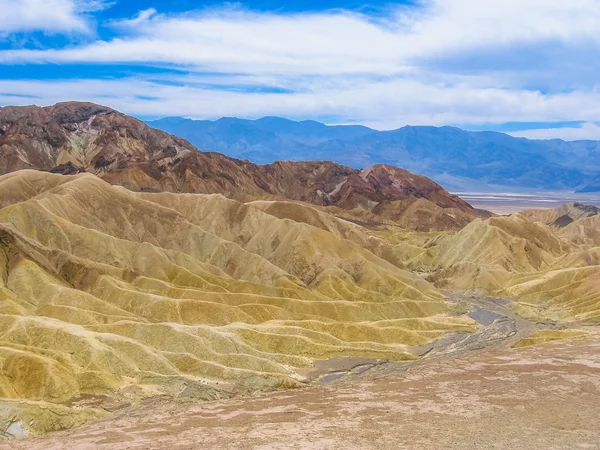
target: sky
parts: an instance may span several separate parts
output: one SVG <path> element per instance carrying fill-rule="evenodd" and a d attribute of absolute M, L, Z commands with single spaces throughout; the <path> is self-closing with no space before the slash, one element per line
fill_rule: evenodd
<path fill-rule="evenodd" d="M 251 118 L 270 116 L 318 120 L 330 124 L 362 124 L 378 129 L 394 129 L 406 125 L 450 125 L 472 130 L 496 130 L 528 138 L 600 139 L 600 0 L 444 0 L 366 1 L 308 0 L 283 2 L 273 0 L 234 2 L 171 0 L 0 0 L 0 105 L 50 105 L 67 99 L 100 103 L 146 120 L 173 115 L 207 120 L 228 116 Z"/>

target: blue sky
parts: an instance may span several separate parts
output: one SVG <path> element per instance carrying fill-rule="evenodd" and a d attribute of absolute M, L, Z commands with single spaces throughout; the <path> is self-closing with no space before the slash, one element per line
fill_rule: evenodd
<path fill-rule="evenodd" d="M 394 2 L 338 0 L 282 2 L 273 0 L 231 2 L 176 0 L 0 0 L 0 105 L 33 104 L 47 105 L 66 100 L 94 101 L 145 119 L 176 115 L 211 119 L 227 116 L 256 118 L 271 114 L 296 119 L 312 118 L 330 123 L 361 123 L 381 130 L 409 125 L 452 125 L 474 130 L 500 130 L 519 136 L 539 138 L 600 139 L 600 9 L 597 0 L 421 0 Z"/>

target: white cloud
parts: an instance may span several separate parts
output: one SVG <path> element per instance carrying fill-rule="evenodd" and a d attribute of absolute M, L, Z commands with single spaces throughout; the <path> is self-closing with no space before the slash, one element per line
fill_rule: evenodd
<path fill-rule="evenodd" d="M 107 2 L 103 0 L 0 0 L 0 35 L 8 33 L 28 31 L 42 31 L 55 33 L 88 32 L 89 26 L 85 14 L 102 9 L 107 6 Z"/>
<path fill-rule="evenodd" d="M 378 129 L 393 129 L 407 124 L 444 125 L 450 123 L 474 124 L 481 123 L 505 123 L 517 117 L 525 121 L 564 121 L 574 114 L 600 119 L 600 92 L 574 93 L 546 96 L 535 92 L 472 87 L 468 85 L 434 85 L 412 80 L 399 79 L 376 82 L 365 80 L 361 82 L 334 82 L 313 80 L 309 87 L 299 92 L 275 93 L 257 93 L 187 85 L 175 86 L 136 78 L 115 80 L 0 81 L 0 104 L 51 104 L 68 99 L 94 101 L 137 116 L 161 116 L 176 115 L 197 118 L 216 118 L 224 116 L 259 117 L 266 115 L 280 115 L 294 118 L 325 116 L 339 117 L 339 122 L 358 121 Z M 224 85 L 228 82 L 226 78 L 221 80 Z"/>
<path fill-rule="evenodd" d="M 423 0 L 422 5 L 399 7 L 386 18 L 376 20 L 360 14 L 343 11 L 289 14 L 258 13 L 231 9 L 196 11 L 171 16 L 148 8 L 131 19 L 111 23 L 118 38 L 49 50 L 0 50 L 0 63 L 100 63 L 147 64 L 162 67 L 174 67 L 189 71 L 189 75 L 157 74 L 153 78 L 174 83 L 166 84 L 142 79 L 0 82 L 0 104 L 29 101 L 1 93 L 32 96 L 31 102 L 47 104 L 68 99 L 97 101 L 136 115 L 180 115 L 198 117 L 282 115 L 294 117 L 334 116 L 343 121 L 357 121 L 380 128 L 394 128 L 407 124 L 472 124 L 517 121 L 600 121 L 600 85 L 564 86 L 554 92 L 546 86 L 552 82 L 544 78 L 544 93 L 531 87 L 543 75 L 535 67 L 517 68 L 509 72 L 500 70 L 466 76 L 449 68 L 440 69 L 422 62 L 445 58 L 451 54 L 510 46 L 527 45 L 530 50 L 538 43 L 558 42 L 573 47 L 583 44 L 600 48 L 600 11 L 597 0 Z M 81 3 L 75 0 L 44 0 L 44 4 L 71 5 L 72 28 L 83 20 Z M 286 92 L 244 92 L 249 85 L 254 88 L 280 88 Z M 577 73 L 577 61 L 569 60 L 569 73 Z"/>
<path fill-rule="evenodd" d="M 521 41 L 532 41 L 549 39 L 563 41 L 582 39 L 590 39 L 599 40 L 600 11 L 597 0 L 463 0 L 432 0 L 425 3 L 429 5 L 427 17 L 414 23 L 411 35 L 415 44 L 419 44 L 419 51 L 438 51 L 476 46 L 495 45 Z"/>
<path fill-rule="evenodd" d="M 524 137 L 530 139 L 561 139 L 566 141 L 575 140 L 600 140 L 600 126 L 594 123 L 585 123 L 578 127 L 551 128 L 543 129 L 534 129 L 508 133 L 513 136 L 518 137 Z"/>
<path fill-rule="evenodd" d="M 149 62 L 185 65 L 219 71 L 242 73 L 302 73 L 343 74 L 356 73 L 391 74 L 404 73 L 412 68 L 414 58 L 494 44 L 551 39 L 562 41 L 593 40 L 600 43 L 600 9 L 596 0 L 467 0 L 431 0 L 422 7 L 399 7 L 386 21 L 374 22 L 364 15 L 341 11 L 335 12 L 285 15 L 239 11 L 228 9 L 220 11 L 211 10 L 174 16 L 159 14 L 152 10 L 142 11 L 136 18 L 114 24 L 122 34 L 120 38 L 67 49 L 42 51 L 18 50 L 0 52 L 0 61 L 105 62 Z"/>

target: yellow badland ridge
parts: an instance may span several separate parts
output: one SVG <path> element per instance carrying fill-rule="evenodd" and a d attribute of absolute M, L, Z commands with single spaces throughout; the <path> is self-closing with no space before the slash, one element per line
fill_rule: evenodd
<path fill-rule="evenodd" d="M 578 325 L 600 323 L 600 221 L 597 208 L 575 203 L 552 210 L 533 210 L 501 218 L 476 209 L 430 180 L 399 168 L 380 164 L 360 170 L 325 161 L 279 162 L 262 166 L 195 149 L 190 143 L 109 108 L 87 103 L 69 102 L 47 107 L 8 107 L 0 110 L 0 361 L 0 427 L 10 435 L 31 434 L 72 427 L 149 397 L 206 400 L 259 390 L 305 386 L 315 361 L 347 356 L 408 362 L 424 352 L 423 347 L 451 332 L 470 333 L 480 329 L 461 303 L 448 301 L 444 289 L 500 297 L 522 318 L 566 328 L 545 330 L 522 340 L 521 346 L 581 335 Z"/>
<path fill-rule="evenodd" d="M 0 412 L 5 427 L 29 434 L 71 427 L 150 397 L 189 400 L 209 400 L 257 390 L 301 387 L 315 361 L 344 355 L 396 361 L 417 359 L 415 349 L 453 332 L 471 333 L 479 325 L 465 314 L 463 305 L 446 301 L 442 288 L 507 298 L 511 309 L 525 319 L 559 326 L 538 332 L 515 343 L 516 347 L 587 336 L 578 325 L 600 323 L 600 223 L 597 215 L 580 217 L 561 227 L 522 214 L 473 220 L 458 231 L 429 232 L 408 230 L 391 222 L 368 228 L 343 217 L 339 209 L 286 200 L 237 201 L 218 194 L 135 193 L 89 174 L 67 176 L 27 170 L 0 176 Z M 553 212 L 535 217 L 555 217 Z"/>
<path fill-rule="evenodd" d="M 158 395 L 182 399 L 210 399 L 258 389 L 295 387 L 305 384 L 304 372 L 315 360 L 343 356 L 361 356 L 391 360 L 415 359 L 409 347 L 423 345 L 449 331 L 472 332 L 478 327 L 474 321 L 458 312 L 432 284 L 402 268 L 391 244 L 365 228 L 309 206 L 291 203 L 242 203 L 217 195 L 158 193 L 135 193 L 109 184 L 90 174 L 67 176 L 27 170 L 0 176 L 0 378 L 1 416 L 7 427 L 16 424 L 30 434 L 74 426 L 120 406 Z"/>

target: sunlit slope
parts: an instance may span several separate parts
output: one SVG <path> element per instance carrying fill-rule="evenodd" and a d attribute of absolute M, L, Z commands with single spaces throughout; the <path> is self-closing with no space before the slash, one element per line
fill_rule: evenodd
<path fill-rule="evenodd" d="M 421 278 L 403 270 L 359 245 L 373 240 L 357 226 L 340 224 L 334 217 L 321 216 L 324 221 L 340 227 L 336 229 L 278 217 L 248 205 L 216 195 L 139 194 L 110 185 L 91 175 L 63 176 L 31 171 L 23 171 L 1 177 L 0 242 L 0 394 L 1 398 L 65 404 L 88 393 L 118 402 L 161 393 L 182 397 L 209 398 L 226 395 L 237 390 L 295 386 L 303 381 L 297 369 L 310 366 L 312 359 L 348 355 L 400 360 L 414 358 L 405 346 L 425 344 L 446 331 L 473 331 L 474 323 L 466 317 L 455 317 L 439 292 Z M 35 411 L 35 402 L 18 410 Z"/>
<path fill-rule="evenodd" d="M 572 320 L 584 320 L 600 323 L 600 216 L 596 215 L 592 217 L 581 218 L 562 228 L 556 230 L 556 235 L 573 246 L 573 250 L 560 258 L 554 263 L 551 269 L 540 274 L 530 274 L 516 279 L 507 290 L 511 295 L 521 297 L 523 305 L 519 308 L 523 315 L 535 317 L 539 315 L 553 319 Z"/>
<path fill-rule="evenodd" d="M 334 298 L 389 301 L 390 296 L 426 301 L 439 298 L 439 294 L 425 281 L 376 256 L 361 246 L 376 245 L 363 228 L 354 225 L 352 230 L 344 230 L 350 239 L 343 239 L 333 225 L 343 226 L 343 221 L 330 217 L 332 232 L 308 224 L 287 219 L 279 219 L 254 208 L 217 195 L 207 196 L 162 193 L 158 194 L 135 194 L 141 197 L 170 207 L 180 212 L 190 222 L 228 241 L 235 242 L 250 253 L 259 255 L 298 279 L 305 285 Z M 362 233 L 362 240 L 354 237 Z"/>
<path fill-rule="evenodd" d="M 565 204 L 553 209 L 533 209 L 522 211 L 521 214 L 530 220 L 535 222 L 539 222 L 557 227 L 563 227 L 581 219 L 598 215 L 600 209 L 591 205 L 587 205 L 577 202 Z"/>
<path fill-rule="evenodd" d="M 51 176 L 47 173 L 30 170 L 25 170 L 17 172 L 9 173 L 0 177 L 0 208 L 32 198 L 61 184 L 71 181 L 75 177 L 69 176 Z"/>
<path fill-rule="evenodd" d="M 583 218 L 572 223 L 561 229 L 559 233 L 562 237 L 584 248 L 591 248 L 600 246 L 600 215 L 596 215 L 592 217 Z"/>
<path fill-rule="evenodd" d="M 505 290 L 506 294 L 517 300 L 516 311 L 523 316 L 537 320 L 547 319 L 565 321 L 582 320 L 600 323 L 600 265 L 582 267 L 554 269 L 540 273 L 528 274 L 515 278 Z"/>
<path fill-rule="evenodd" d="M 493 291 L 504 288 L 515 274 L 543 271 L 551 267 L 559 257 L 572 250 L 572 246 L 558 237 L 553 230 L 546 226 L 532 222 L 518 215 L 508 217 L 496 217 L 485 220 L 476 220 L 455 234 L 441 239 L 435 250 L 434 265 L 438 282 L 447 283 L 454 287 L 465 289 L 480 288 Z"/>
<path fill-rule="evenodd" d="M 537 320 L 549 320 L 572 321 L 583 320 L 596 322 L 600 320 L 600 251 L 599 245 L 600 225 L 597 216 L 579 219 L 563 228 L 533 222 L 521 215 L 516 214 L 508 217 L 496 217 L 485 220 L 475 220 L 457 233 L 441 236 L 428 248 L 428 256 L 417 254 L 416 262 L 421 263 L 430 274 L 430 278 L 438 285 L 456 289 L 478 289 L 490 294 L 514 300 L 514 309 L 523 316 Z"/>
<path fill-rule="evenodd" d="M 364 228 L 347 220 L 345 220 L 323 211 L 323 207 L 319 208 L 311 205 L 298 202 L 280 201 L 270 201 L 260 200 L 247 203 L 247 205 L 258 209 L 277 218 L 284 219 L 289 219 L 295 222 L 304 223 L 329 232 L 341 238 L 350 240 L 357 243 L 363 247 L 370 248 L 375 248 L 381 245 L 381 240 L 375 238 Z"/>

